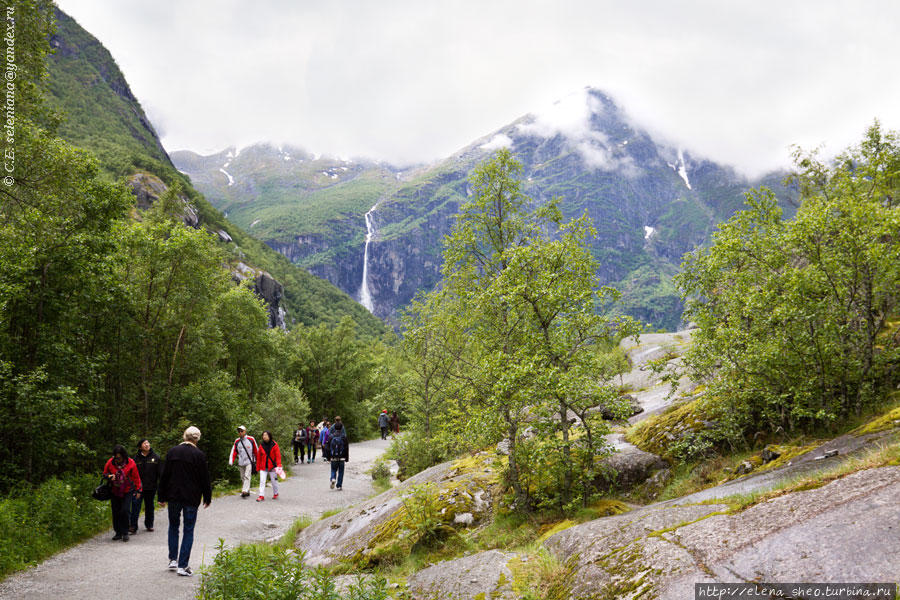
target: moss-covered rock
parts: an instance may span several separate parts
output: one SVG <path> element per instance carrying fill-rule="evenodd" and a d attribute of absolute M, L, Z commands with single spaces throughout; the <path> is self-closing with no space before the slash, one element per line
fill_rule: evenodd
<path fill-rule="evenodd" d="M 513 574 L 508 564 L 517 555 L 496 550 L 490 550 L 468 556 L 435 564 L 417 572 L 408 578 L 409 590 L 414 600 L 496 600 L 517 598 L 512 589 Z"/>
<path fill-rule="evenodd" d="M 705 408 L 707 402 L 703 397 L 673 406 L 665 412 L 650 417 L 631 427 L 625 434 L 625 440 L 642 450 L 667 458 L 671 459 L 674 445 L 688 437 L 713 425 L 706 417 Z"/>
<path fill-rule="evenodd" d="M 298 535 L 294 546 L 306 552 L 308 564 L 329 566 L 348 561 L 359 567 L 399 559 L 399 554 L 407 552 L 418 542 L 430 536 L 450 535 L 457 529 L 479 525 L 492 511 L 504 459 L 491 452 L 484 452 L 458 460 L 441 464 L 420 473 L 397 486 L 353 508 L 313 524 Z"/>

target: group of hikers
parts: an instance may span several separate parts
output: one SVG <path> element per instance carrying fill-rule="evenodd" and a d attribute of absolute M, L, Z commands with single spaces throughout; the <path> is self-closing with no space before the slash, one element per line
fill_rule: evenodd
<path fill-rule="evenodd" d="M 113 540 L 129 541 L 129 536 L 137 533 L 140 513 L 143 505 L 145 529 L 154 532 L 154 496 L 162 509 L 168 506 L 168 541 L 169 569 L 182 576 L 193 575 L 189 562 L 198 510 L 201 503 L 208 508 L 212 499 L 211 481 L 206 456 L 197 446 L 202 432 L 192 425 L 184 431 L 182 443 L 168 450 L 164 460 L 154 451 L 149 439 L 142 439 L 135 454 L 131 457 L 122 445 L 116 445 L 103 470 L 103 476 L 109 486 L 114 535 Z M 229 465 L 237 464 L 242 481 L 241 498 L 249 497 L 252 474 L 258 471 L 260 487 L 257 502 L 264 501 L 267 478 L 272 480 L 273 500 L 279 497 L 278 478 L 285 478 L 280 449 L 270 431 L 263 431 L 259 442 L 247 433 L 246 426 L 240 425 L 230 453 Z M 306 449 L 308 465 L 315 461 L 316 447 L 321 446 L 323 459 L 331 464 L 330 487 L 342 490 L 345 464 L 349 459 L 349 446 L 346 428 L 338 415 L 333 424 L 326 420 L 317 426 L 313 421 L 308 427 L 298 426 L 293 438 L 295 464 L 301 463 Z M 182 519 L 184 524 L 179 549 L 179 533 Z"/>
<path fill-rule="evenodd" d="M 378 423 L 381 433 L 381 439 L 385 440 L 388 434 L 394 435 L 399 433 L 399 427 L 400 421 L 396 411 L 394 411 L 389 417 L 388 414 L 387 409 L 383 409 L 378 418 Z"/>

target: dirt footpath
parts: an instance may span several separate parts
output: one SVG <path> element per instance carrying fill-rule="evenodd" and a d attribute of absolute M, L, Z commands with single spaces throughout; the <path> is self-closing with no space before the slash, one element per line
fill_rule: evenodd
<path fill-rule="evenodd" d="M 156 509 L 155 532 L 148 533 L 142 527 L 127 543 L 111 541 L 111 530 L 55 556 L 34 568 L 12 576 L 0 584 L 0 598 L 33 599 L 98 599 L 161 600 L 194 598 L 200 580 L 199 567 L 212 561 L 218 539 L 223 538 L 228 546 L 244 542 L 278 539 L 301 514 L 316 518 L 326 511 L 345 508 L 373 495 L 372 478 L 365 472 L 388 447 L 391 441 L 372 440 L 351 445 L 342 491 L 329 489 L 329 465 L 320 459 L 316 463 L 293 466 L 293 476 L 279 484 L 279 499 L 273 501 L 269 486 L 265 502 L 256 503 L 257 487 L 249 499 L 241 499 L 239 494 L 215 498 L 210 507 L 199 511 L 191 560 L 194 577 L 180 577 L 168 569 L 167 531 L 168 527 L 167 509 Z M 293 458 L 289 448 L 283 449 L 285 462 Z"/>

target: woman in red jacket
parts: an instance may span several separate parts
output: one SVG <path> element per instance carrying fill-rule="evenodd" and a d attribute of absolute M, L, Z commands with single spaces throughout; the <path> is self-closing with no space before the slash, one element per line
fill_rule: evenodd
<path fill-rule="evenodd" d="M 112 457 L 107 461 L 102 474 L 110 480 L 112 494 L 111 501 L 112 517 L 115 536 L 111 539 L 129 541 L 129 529 L 130 511 L 134 498 L 139 498 L 142 491 L 142 486 L 138 470 L 135 461 L 129 457 L 123 445 L 116 445 L 113 450 Z"/>
<path fill-rule="evenodd" d="M 277 499 L 279 495 L 276 469 L 282 468 L 281 454 L 279 446 L 274 440 L 269 431 L 264 431 L 257 452 L 257 466 L 259 474 L 260 488 L 257 503 L 264 500 L 266 482 L 267 476 L 271 478 L 273 490 L 273 499 Z"/>

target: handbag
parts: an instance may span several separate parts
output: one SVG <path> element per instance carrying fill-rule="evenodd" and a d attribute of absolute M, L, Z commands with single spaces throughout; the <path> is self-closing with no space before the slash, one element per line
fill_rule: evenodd
<path fill-rule="evenodd" d="M 112 495 L 111 488 L 110 484 L 108 479 L 104 477 L 100 485 L 97 486 L 93 491 L 91 495 L 93 498 L 99 501 L 109 501 Z"/>

